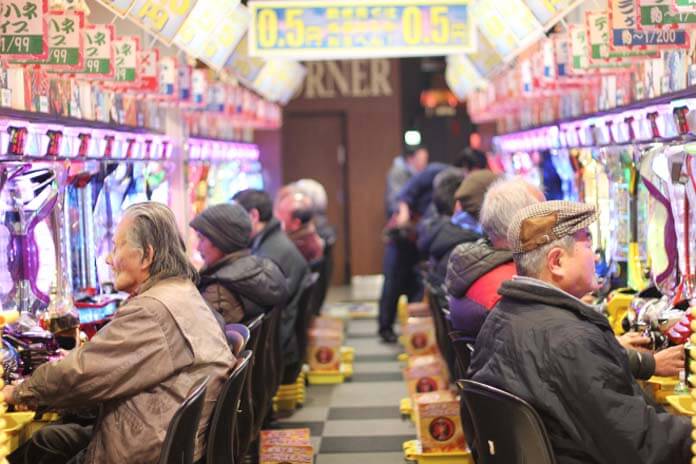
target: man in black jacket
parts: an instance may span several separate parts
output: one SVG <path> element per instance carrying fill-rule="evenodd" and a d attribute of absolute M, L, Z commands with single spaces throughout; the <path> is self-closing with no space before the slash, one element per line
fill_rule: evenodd
<path fill-rule="evenodd" d="M 601 463 L 612 464 L 653 464 L 686 463 L 690 461 L 691 429 L 689 419 L 660 412 L 647 403 L 631 373 L 626 352 L 618 343 L 605 317 L 579 299 L 598 285 L 594 274 L 595 254 L 587 227 L 597 219 L 594 207 L 585 204 L 552 200 L 527 207 L 515 214 L 508 231 L 508 240 L 519 276 L 503 283 L 499 291 L 503 298 L 486 319 L 477 339 L 469 375 L 474 380 L 500 388 L 521 397 L 532 405 L 544 421 L 559 464 Z"/>
<path fill-rule="evenodd" d="M 309 272 L 308 264 L 296 247 L 289 239 L 283 230 L 279 221 L 273 217 L 273 204 L 270 196 L 265 191 L 249 189 L 237 193 L 234 198 L 249 214 L 252 226 L 251 237 L 252 237 L 251 248 L 253 254 L 271 259 L 278 265 L 285 275 L 288 283 L 288 293 L 289 297 L 287 305 L 283 312 L 280 327 L 280 335 L 283 348 L 285 366 L 299 362 L 303 359 L 304 353 L 298 352 L 295 328 L 298 312 L 298 306 L 302 283 Z"/>

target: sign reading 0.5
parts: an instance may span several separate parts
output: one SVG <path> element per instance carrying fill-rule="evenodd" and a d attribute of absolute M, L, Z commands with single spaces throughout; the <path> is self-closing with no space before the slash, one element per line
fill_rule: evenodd
<path fill-rule="evenodd" d="M 260 0 L 248 3 L 252 18 L 249 33 L 249 55 L 267 58 L 279 57 L 304 60 L 396 57 L 409 56 L 441 55 L 476 52 L 476 41 L 475 28 L 470 19 L 469 0 L 331 0 L 303 0 L 269 1 Z"/>

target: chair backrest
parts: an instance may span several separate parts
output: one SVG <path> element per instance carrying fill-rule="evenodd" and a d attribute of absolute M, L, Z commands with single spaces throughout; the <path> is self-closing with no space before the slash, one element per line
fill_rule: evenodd
<path fill-rule="evenodd" d="M 187 397 L 176 411 L 169 424 L 160 456 L 159 464 L 192 464 L 195 444 L 195 440 L 205 396 L 207 385 L 209 378 L 205 377 L 194 386 Z"/>
<path fill-rule="evenodd" d="M 449 337 L 452 345 L 456 360 L 457 371 L 456 374 L 456 378 L 465 378 L 471 359 L 473 352 L 473 348 L 468 341 L 469 340 L 463 332 L 455 330 L 450 330 Z"/>
<path fill-rule="evenodd" d="M 252 352 L 248 350 L 240 354 L 237 365 L 223 386 L 215 406 L 208 433 L 206 464 L 213 464 L 220 463 L 235 464 L 239 460 L 234 451 L 234 444 L 238 413 L 240 406 L 241 396 L 252 357 Z"/>
<path fill-rule="evenodd" d="M 556 462 L 552 447 L 542 420 L 532 406 L 520 398 L 502 390 L 472 380 L 459 380 L 458 384 L 461 389 L 463 399 L 473 424 L 477 457 L 477 464 L 555 464 Z"/>
<path fill-rule="evenodd" d="M 427 283 L 426 286 L 428 293 L 428 301 L 435 328 L 437 345 L 446 363 L 451 375 L 455 375 L 455 365 L 453 349 L 449 341 L 447 327 L 442 310 L 442 304 L 445 298 L 442 290 Z"/>
<path fill-rule="evenodd" d="M 247 344 L 247 348 L 254 352 L 257 350 L 259 342 L 262 326 L 264 322 L 264 313 L 246 323 L 249 330 L 250 334 L 249 342 Z"/>
<path fill-rule="evenodd" d="M 302 360 L 304 360 L 308 342 L 308 337 L 307 333 L 314 311 L 310 301 L 316 293 L 319 276 L 319 273 L 312 273 L 307 276 L 302 285 L 301 294 L 298 305 L 298 314 L 296 324 L 296 334 L 298 346 L 298 351 Z"/>

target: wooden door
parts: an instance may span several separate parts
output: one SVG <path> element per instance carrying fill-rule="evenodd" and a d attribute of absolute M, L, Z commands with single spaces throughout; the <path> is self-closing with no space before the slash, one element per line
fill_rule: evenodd
<path fill-rule="evenodd" d="M 285 113 L 283 123 L 283 143 L 282 160 L 284 185 L 302 178 L 313 178 L 325 187 L 327 194 L 327 215 L 330 223 L 336 228 L 337 240 L 333 250 L 334 266 L 332 285 L 342 285 L 349 282 L 350 270 L 348 232 L 347 175 L 345 137 L 345 115 L 341 113 L 323 113 L 319 114 Z"/>

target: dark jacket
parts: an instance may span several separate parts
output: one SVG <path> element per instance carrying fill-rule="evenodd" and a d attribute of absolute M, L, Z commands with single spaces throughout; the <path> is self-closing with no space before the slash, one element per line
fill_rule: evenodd
<path fill-rule="evenodd" d="M 282 229 L 280 222 L 273 217 L 263 230 L 253 239 L 252 250 L 253 254 L 271 259 L 279 266 L 286 278 L 288 290 L 287 304 L 283 312 L 279 331 L 285 357 L 286 364 L 296 362 L 305 354 L 298 353 L 295 325 L 297 318 L 301 284 L 309 272 L 308 264 L 301 254 Z"/>
<path fill-rule="evenodd" d="M 494 249 L 487 239 L 482 239 L 475 242 L 464 243 L 456 247 L 451 254 L 447 269 L 445 282 L 449 299 L 449 303 L 452 325 L 455 330 L 462 331 L 468 342 L 474 342 L 487 315 L 497 301 L 497 290 L 504 280 L 511 278 L 513 274 L 494 271 L 502 266 L 512 263 L 512 253 L 507 250 Z M 477 281 L 484 294 L 470 293 L 471 288 Z M 478 281 L 485 278 L 486 282 Z"/>
<path fill-rule="evenodd" d="M 428 279 L 431 285 L 438 288 L 444 283 L 447 270 L 447 266 L 450 255 L 457 245 L 466 242 L 473 242 L 480 238 L 480 235 L 470 230 L 464 229 L 452 223 L 450 216 L 440 215 L 426 221 L 422 222 L 419 228 L 418 241 L 418 247 L 422 255 L 428 259 L 429 263 Z"/>
<path fill-rule="evenodd" d="M 432 202 L 433 184 L 436 176 L 441 172 L 450 166 L 442 163 L 435 162 L 429 164 L 425 169 L 409 179 L 399 193 L 397 203 L 402 202 L 406 203 L 412 212 L 420 216 L 426 216 Z"/>
<path fill-rule="evenodd" d="M 326 246 L 332 245 L 336 242 L 337 234 L 335 228 L 329 223 L 328 218 L 325 213 L 316 213 L 313 220 L 315 224 L 317 233 L 324 242 Z"/>
<path fill-rule="evenodd" d="M 473 379 L 505 390 L 529 402 L 540 415 L 546 427 L 559 464 L 601 463 L 612 464 L 679 464 L 690 462 L 691 428 L 689 419 L 658 411 L 646 402 L 641 390 L 631 374 L 626 353 L 618 343 L 607 320 L 592 307 L 564 292 L 535 279 L 517 278 L 503 283 L 499 291 L 502 299 L 486 320 L 477 339 L 469 374 Z"/>
<path fill-rule="evenodd" d="M 398 200 L 399 194 L 408 181 L 413 175 L 413 173 L 409 168 L 402 155 L 395 157 L 387 175 L 385 197 L 385 214 L 388 220 L 398 209 Z"/>
<path fill-rule="evenodd" d="M 198 288 L 208 304 L 222 315 L 226 324 L 234 323 L 253 318 L 286 301 L 288 297 L 287 283 L 281 270 L 272 260 L 250 255 L 250 250 L 246 249 L 226 256 L 212 266 L 201 269 Z"/>

